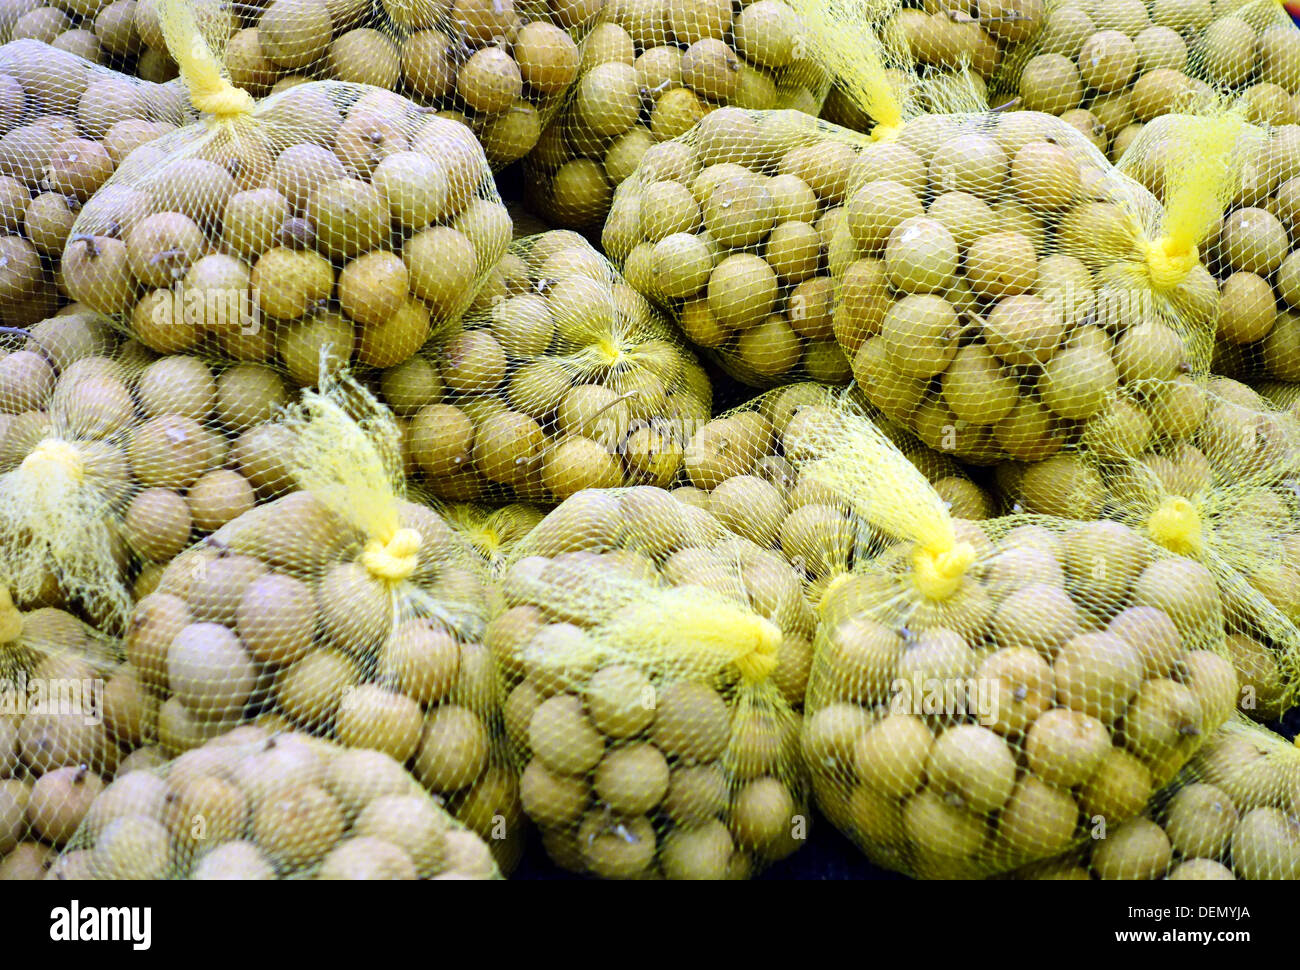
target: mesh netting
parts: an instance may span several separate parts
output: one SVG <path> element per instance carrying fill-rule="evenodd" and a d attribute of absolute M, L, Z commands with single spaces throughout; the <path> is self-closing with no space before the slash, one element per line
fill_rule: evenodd
<path fill-rule="evenodd" d="M 917 10 L 905 4 L 888 13 L 880 27 L 883 36 L 896 36 L 919 66 L 930 69 L 948 69 L 967 67 L 980 79 L 994 78 L 1005 58 L 1012 57 L 1037 34 L 1045 19 L 1044 0 L 928 0 Z"/>
<path fill-rule="evenodd" d="M 1117 158 L 1143 124 L 1159 116 L 1185 110 L 1212 91 L 1207 83 L 1194 78 L 1188 59 L 1212 16 L 1210 3 L 1176 2 L 1057 0 L 1047 5 L 1040 32 L 1006 61 L 993 86 L 995 99 L 1018 97 L 1022 108 L 1058 115 L 1084 132 L 1103 151 Z"/>
<path fill-rule="evenodd" d="M 302 84 L 258 102 L 226 81 L 183 0 L 167 0 L 162 7 L 171 47 L 183 53 L 188 95 L 206 119 L 166 135 L 130 156 L 78 216 L 63 258 L 63 284 L 74 298 L 123 323 L 143 344 L 164 353 L 202 345 L 243 361 L 278 361 L 299 384 L 314 382 L 321 350 L 327 347 L 338 361 L 376 368 L 390 367 L 413 355 L 430 335 L 464 311 L 481 282 L 505 252 L 511 225 L 479 143 L 463 124 L 428 113 L 395 93 L 345 82 Z"/>
<path fill-rule="evenodd" d="M 1300 877 L 1300 832 L 1295 815 L 1294 794 L 1300 775 L 1300 752 L 1282 736 L 1244 720 L 1229 721 L 1209 739 L 1174 782 L 1152 800 L 1145 813 L 1115 828 L 1099 832 L 1088 845 L 1061 858 L 1029 867 L 1015 875 L 1019 878 L 1045 879 L 1176 880 L 1293 880 Z"/>
<path fill-rule="evenodd" d="M 835 244 L 835 228 L 842 222 L 846 183 L 868 136 L 837 128 L 796 111 L 753 112 L 721 107 L 679 138 L 644 156 L 633 174 L 620 184 L 603 231 L 602 244 L 633 287 L 670 313 L 690 341 L 712 353 L 736 378 L 759 387 L 803 377 L 840 385 L 851 378 L 849 363 L 834 341 L 835 284 L 831 274 L 843 249 Z"/>
<path fill-rule="evenodd" d="M 815 657 L 809 683 L 802 746 L 819 804 L 828 817 L 881 865 L 924 877 L 968 877 L 1002 871 L 1063 852 L 1101 822 L 1113 828 L 1138 813 L 1236 707 L 1238 679 L 1224 647 L 1224 617 L 1213 576 L 1200 563 L 1172 555 L 1120 522 L 1083 523 L 1027 514 L 975 523 L 953 519 L 925 479 L 869 421 L 849 415 L 813 427 L 804 474 L 839 493 L 888 543 L 880 554 L 828 588 L 821 605 Z"/>
<path fill-rule="evenodd" d="M 650 485 L 623 490 L 588 490 L 565 501 L 520 543 L 501 583 L 503 610 L 490 623 L 487 638 L 503 684 L 505 723 L 519 767 L 522 802 L 552 860 L 562 867 L 606 878 L 743 878 L 764 864 L 794 852 L 808 833 L 805 788 L 798 756 L 799 704 L 812 625 L 796 573 L 783 558 L 726 529 L 716 517 Z"/>
<path fill-rule="evenodd" d="M 841 497 L 803 472 L 802 465 L 808 458 L 808 436 L 820 423 L 840 421 L 842 415 L 866 416 L 867 410 L 858 394 L 812 383 L 802 382 L 771 390 L 703 425 L 688 442 L 682 465 L 672 490 L 676 498 L 710 512 L 727 529 L 782 556 L 803 580 L 807 602 L 815 609 L 828 585 L 877 552 L 875 534 L 860 521 Z M 982 519 L 992 514 L 993 498 L 973 482 L 951 457 L 927 449 L 909 435 L 897 434 L 896 445 L 931 483 L 957 518 Z"/>
<path fill-rule="evenodd" d="M 1225 0 L 1212 4 L 1198 0 L 1171 2 L 1060 0 L 1048 5 L 1041 32 L 1006 63 L 995 85 L 996 97 L 1019 97 L 1023 108 L 1060 115 L 1092 137 L 1100 149 L 1117 159 L 1143 125 L 1162 115 L 1188 110 L 1217 94 L 1239 99 L 1251 122 L 1286 125 L 1300 121 L 1300 37 L 1279 0 Z"/>
<path fill-rule="evenodd" d="M 83 816 L 115 771 L 132 760 L 139 761 L 140 746 L 153 738 L 158 706 L 143 687 L 135 670 L 124 662 L 119 645 L 62 610 L 48 606 L 18 611 L 6 590 L 0 587 L 0 879 L 41 879 L 57 850 L 71 838 Z"/>
<path fill-rule="evenodd" d="M 529 202 L 553 226 L 595 230 L 604 220 L 615 188 L 633 172 L 643 156 L 661 154 L 658 144 L 678 138 L 718 106 L 762 110 L 787 107 L 815 115 L 828 88 L 824 73 L 812 63 L 803 25 L 793 6 L 781 0 L 733 4 L 731 0 L 610 0 L 584 44 L 579 79 L 565 105 L 527 160 Z"/>
<path fill-rule="evenodd" d="M 158 55 L 145 49 L 136 22 L 137 0 L 113 0 L 109 2 L 80 0 L 61 4 L 45 3 L 40 0 L 18 0 L 6 5 L 0 16 L 0 43 L 23 40 L 34 40 L 85 59 L 146 80 L 160 82 L 175 76 L 175 66 L 161 62 Z"/>
<path fill-rule="evenodd" d="M 507 496 L 553 504 L 585 488 L 669 483 L 680 465 L 684 436 L 708 418 L 712 402 L 711 383 L 696 359 L 664 319 L 578 233 L 557 230 L 515 241 L 460 324 L 418 356 L 382 374 L 380 384 L 385 400 L 405 419 L 406 446 L 428 490 L 451 501 Z"/>
<path fill-rule="evenodd" d="M 1004 470 L 1002 485 L 1023 510 L 1086 518 L 1102 517 L 1124 523 L 1172 552 L 1195 559 L 1209 569 L 1218 586 L 1230 634 L 1228 644 L 1244 689 L 1239 701 L 1245 714 L 1271 721 L 1292 705 L 1300 671 L 1300 502 L 1295 489 L 1300 466 L 1300 423 L 1293 412 L 1270 405 L 1251 389 L 1228 378 L 1185 378 L 1127 389 L 1086 425 L 1078 447 L 1022 471 Z"/>
<path fill-rule="evenodd" d="M 417 104 L 472 126 L 494 168 L 506 165 L 528 152 L 578 75 L 581 42 L 601 10 L 601 0 L 454 0 L 282 0 L 246 5 L 219 4 L 210 0 L 184 0 L 198 20 L 211 47 L 218 51 L 231 81 L 259 98 L 306 81 L 331 80 L 374 86 L 399 93 Z M 136 21 L 150 47 L 165 52 L 163 14 L 171 0 L 140 0 Z"/>
<path fill-rule="evenodd" d="M 220 880 L 314 879 L 339 880 L 492 879 L 501 875 L 486 840 L 453 819 L 396 759 L 376 749 L 340 746 L 302 733 L 249 725 L 234 729 L 159 766 L 123 771 L 85 807 L 71 799 L 64 810 L 80 809 L 74 829 L 45 878 L 72 880 L 142 880 L 165 879 Z"/>
<path fill-rule="evenodd" d="M 130 615 L 136 594 L 155 583 L 160 567 L 190 544 L 192 536 L 211 533 L 252 506 L 258 494 L 274 493 L 282 473 L 268 455 L 268 421 L 288 397 L 284 380 L 262 364 L 211 365 L 199 357 L 181 354 L 159 357 L 132 340 L 122 341 L 103 319 L 85 311 L 56 316 L 2 338 L 9 345 L 0 356 L 0 584 L 7 585 L 21 606 L 59 606 L 82 612 L 102 629 L 120 632 Z"/>
<path fill-rule="evenodd" d="M 164 698 L 157 727 L 161 745 L 170 756 L 186 751 L 255 716 L 325 736 L 346 746 L 374 748 L 410 764 L 416 777 L 509 861 L 520 846 L 516 786 L 500 751 L 497 693 L 491 661 L 482 639 L 489 606 L 486 563 L 435 511 L 407 496 L 401 471 L 400 432 L 390 414 L 357 383 L 325 376 L 321 392 L 307 392 L 276 426 L 279 458 L 295 489 L 254 507 L 172 560 L 133 613 L 125 644 L 128 656 L 147 684 Z"/>
<path fill-rule="evenodd" d="M 0 47 L 0 324 L 24 328 L 50 315 L 68 301 L 61 289 L 60 258 L 79 211 L 134 149 L 193 120 L 195 116 L 178 84 L 155 85 L 100 67 L 78 55 L 32 40 L 17 40 Z"/>

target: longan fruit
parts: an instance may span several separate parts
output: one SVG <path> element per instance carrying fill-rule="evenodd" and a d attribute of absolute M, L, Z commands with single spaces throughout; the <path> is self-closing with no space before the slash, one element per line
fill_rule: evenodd
<path fill-rule="evenodd" d="M 411 293 L 430 305 L 431 312 L 440 320 L 450 318 L 472 288 L 477 275 L 477 256 L 474 245 L 465 234 L 447 227 L 435 226 L 424 230 L 408 240 L 403 250 L 403 258 L 410 277 Z"/>
<path fill-rule="evenodd" d="M 1080 806 L 1070 792 L 1044 782 L 1031 774 L 1024 774 L 998 820 L 998 838 L 1010 852 L 1012 858 L 1042 858 L 1063 851 L 1074 838 L 1078 823 Z"/>
<path fill-rule="evenodd" d="M 735 52 L 720 39 L 708 37 L 697 41 L 687 47 L 682 56 L 681 65 L 682 83 L 703 97 L 716 103 L 725 103 L 738 92 L 740 80 L 740 61 Z"/>
<path fill-rule="evenodd" d="M 1079 106 L 1084 94 L 1084 87 L 1077 64 L 1068 57 L 1059 53 L 1044 53 L 1034 57 L 1025 66 L 1021 74 L 1020 93 L 1024 110 L 1056 114 Z"/>
<path fill-rule="evenodd" d="M 956 315 L 948 302 L 940 297 L 927 294 L 911 294 L 901 298 L 889 308 L 881 324 L 881 340 L 892 365 L 905 377 L 928 378 L 945 370 L 956 353 L 958 328 Z"/>
<path fill-rule="evenodd" d="M 34 834 L 59 846 L 71 839 L 95 800 L 105 788 L 100 777 L 83 765 L 70 765 L 45 772 L 33 784 L 27 800 L 26 813 Z"/>

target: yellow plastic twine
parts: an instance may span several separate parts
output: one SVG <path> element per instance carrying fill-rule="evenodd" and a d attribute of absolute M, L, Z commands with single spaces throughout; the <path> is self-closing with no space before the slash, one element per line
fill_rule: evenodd
<path fill-rule="evenodd" d="M 920 593 L 928 599 L 943 600 L 955 594 L 976 556 L 971 544 L 958 541 L 950 513 L 940 495 L 889 438 L 867 418 L 845 413 L 839 421 L 818 424 L 805 443 L 807 453 L 815 456 L 802 471 L 822 483 L 848 502 L 861 517 L 884 533 L 916 544 L 912 554 L 912 581 Z"/>
<path fill-rule="evenodd" d="M 195 17 L 192 0 L 161 0 L 158 7 L 159 19 L 168 51 L 176 62 L 195 110 L 219 119 L 230 119 L 250 114 L 256 102 L 250 93 L 232 84 L 223 73 L 223 64 L 216 58 Z"/>
<path fill-rule="evenodd" d="M 1175 554 L 1199 558 L 1204 552 L 1204 542 L 1201 517 L 1197 508 L 1192 502 L 1181 496 L 1168 496 L 1162 500 L 1147 520 L 1146 527 L 1148 533 L 1154 541 Z"/>
<path fill-rule="evenodd" d="M 778 626 L 756 613 L 738 606 L 700 587 L 685 586 L 663 590 L 639 584 L 640 588 L 626 590 L 626 601 L 612 615 L 610 623 L 597 635 L 628 646 L 634 653 L 703 671 L 721 665 L 733 666 L 746 684 L 758 684 L 769 678 L 776 668 L 778 650 L 783 638 Z"/>
<path fill-rule="evenodd" d="M 806 44 L 808 56 L 826 69 L 844 91 L 876 124 L 869 136 L 876 141 L 892 141 L 898 137 L 906 120 L 903 107 L 888 77 L 883 46 L 870 29 L 870 24 L 876 19 L 869 3 L 848 4 L 840 0 L 795 0 L 792 5 L 801 17 L 807 34 Z"/>
<path fill-rule="evenodd" d="M 298 485 L 368 538 L 359 561 L 374 578 L 396 583 L 406 579 L 417 569 L 421 537 L 416 530 L 401 526 L 398 511 L 401 478 L 399 456 L 400 434 L 390 413 L 367 391 L 346 375 L 323 373 L 318 391 L 306 390 L 299 405 L 287 415 L 285 423 L 296 439 L 289 467 Z"/>
<path fill-rule="evenodd" d="M 74 445 L 57 438 L 48 438 L 39 442 L 35 448 L 22 460 L 20 467 L 26 473 L 39 478 L 60 475 L 76 484 L 83 483 L 85 474 L 85 466 L 80 453 Z"/>
<path fill-rule="evenodd" d="M 1240 187 L 1244 158 L 1243 149 L 1253 134 L 1263 135 L 1245 122 L 1239 110 L 1218 110 L 1207 116 L 1169 116 L 1156 123 L 1157 137 L 1167 151 L 1164 175 L 1164 199 L 1161 235 L 1155 239 L 1142 238 L 1138 244 L 1153 288 L 1164 292 L 1178 286 L 1199 263 L 1198 244 L 1207 237 Z M 1147 146 L 1153 149 L 1158 142 L 1152 140 Z"/>
<path fill-rule="evenodd" d="M 420 533 L 410 528 L 400 528 L 386 540 L 375 539 L 368 543 L 360 559 L 363 566 L 375 577 L 394 582 L 404 580 L 412 574 L 418 565 L 418 554 L 421 543 Z"/>

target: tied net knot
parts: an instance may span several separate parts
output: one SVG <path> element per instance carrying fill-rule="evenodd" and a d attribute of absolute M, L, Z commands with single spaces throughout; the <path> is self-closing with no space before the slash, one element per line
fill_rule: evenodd
<path fill-rule="evenodd" d="M 1153 286 L 1159 290 L 1169 290 L 1180 284 L 1195 267 L 1199 258 L 1198 250 L 1195 244 L 1182 245 L 1167 237 L 1162 238 L 1146 242 L 1144 255 L 1146 264 Z"/>
<path fill-rule="evenodd" d="M 8 589 L 0 585 L 0 644 L 12 642 L 21 635 L 23 624 L 21 614 L 17 608 Z"/>
<path fill-rule="evenodd" d="M 745 683 L 759 683 L 770 677 L 776 670 L 778 663 L 778 652 L 782 637 L 780 629 L 770 621 L 760 617 L 755 617 L 755 628 L 751 637 L 741 645 L 741 651 L 733 662 Z"/>
<path fill-rule="evenodd" d="M 1172 496 L 1162 501 L 1147 520 L 1147 530 L 1154 541 L 1178 555 L 1197 556 L 1202 552 L 1202 536 L 1200 515 L 1194 505 L 1188 500 L 1180 496 Z"/>
<path fill-rule="evenodd" d="M 252 111 L 255 101 L 248 91 L 234 86 L 220 78 L 220 83 L 208 88 L 197 86 L 191 88 L 191 99 L 196 111 L 219 118 L 228 118 L 247 114 Z"/>
<path fill-rule="evenodd" d="M 421 537 L 416 530 L 409 528 L 400 528 L 386 541 L 372 540 L 362 553 L 361 562 L 370 574 L 376 578 L 392 582 L 399 582 L 408 578 L 417 567 Z"/>
<path fill-rule="evenodd" d="M 78 450 L 71 443 L 55 438 L 49 438 L 41 441 L 22 461 L 21 468 L 25 471 L 39 476 L 60 475 L 76 483 L 83 481 L 85 472 L 84 462 Z"/>
<path fill-rule="evenodd" d="M 960 586 L 966 572 L 974 561 L 975 553 L 973 546 L 966 542 L 957 542 L 950 549 L 938 550 L 923 547 L 916 550 L 913 555 L 913 581 L 922 595 L 931 600 L 944 600 L 953 595 Z"/>

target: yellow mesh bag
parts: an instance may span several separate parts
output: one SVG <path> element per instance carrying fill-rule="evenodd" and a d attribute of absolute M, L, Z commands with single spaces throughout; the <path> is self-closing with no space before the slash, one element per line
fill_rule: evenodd
<path fill-rule="evenodd" d="M 68 302 L 61 283 L 60 258 L 78 212 L 135 148 L 195 119 L 178 84 L 154 85 L 95 64 L 75 54 L 32 40 L 17 40 L 0 47 L 0 325 L 29 327 Z"/>
<path fill-rule="evenodd" d="M 650 485 L 623 490 L 588 490 L 566 500 L 520 543 L 500 585 L 503 610 L 491 621 L 487 637 L 501 679 L 505 722 L 520 775 L 521 800 L 552 860 L 564 868 L 605 878 L 744 878 L 764 864 L 794 852 L 806 836 L 805 787 L 797 750 L 799 713 L 782 685 L 798 678 L 805 651 L 786 649 L 792 638 L 805 640 L 812 631 L 797 575 L 782 558 L 727 530 L 714 516 Z"/>
<path fill-rule="evenodd" d="M 133 340 L 122 341 L 103 318 L 77 310 L 5 336 L 8 346 L 0 355 L 0 578 L 21 606 L 54 605 L 81 612 L 104 630 L 121 632 L 130 616 L 136 592 L 152 584 L 160 567 L 191 543 L 191 536 L 208 534 L 253 505 L 258 493 L 271 494 L 281 482 L 265 424 L 288 396 L 283 378 L 261 364 L 212 365 L 187 353 L 158 357 Z"/>
<path fill-rule="evenodd" d="M 50 868 L 46 878 L 72 880 L 234 879 L 243 880 L 296 879 L 351 880 L 500 879 L 501 873 L 485 840 L 451 817 L 395 758 L 378 750 L 338 745 L 304 733 L 249 725 L 234 729 L 158 767 L 120 773 L 91 803 L 76 831 Z"/>
<path fill-rule="evenodd" d="M 376 748 L 411 766 L 416 777 L 509 860 L 520 847 L 516 787 L 500 751 L 497 692 L 490 657 L 482 639 L 489 607 L 486 564 L 436 511 L 408 497 L 401 469 L 400 434 L 390 414 L 359 383 L 325 374 L 319 392 L 307 390 L 279 424 L 287 436 L 279 453 L 295 488 L 246 512 L 169 562 L 155 588 L 136 605 L 125 641 L 127 656 L 149 686 L 161 695 L 158 738 L 169 756 L 186 751 L 253 717 L 327 737 L 349 747 Z"/>
<path fill-rule="evenodd" d="M 1238 99 L 1252 122 L 1272 124 L 1300 123 L 1300 38 L 1280 0 L 1225 0 L 1220 3 L 1060 0 L 1048 5 L 1044 26 L 1032 43 L 1007 62 L 995 86 L 1000 96 L 1020 96 L 1024 108 L 1060 115 L 1094 136 L 1099 148 L 1118 158 L 1143 125 L 1162 115 L 1190 110 L 1215 93 Z"/>
<path fill-rule="evenodd" d="M 345 82 L 305 83 L 256 103 L 248 91 L 232 85 L 185 0 L 164 0 L 160 8 L 172 51 L 180 54 L 188 96 L 205 119 L 169 134 L 131 155 L 78 216 L 63 258 L 63 283 L 72 297 L 117 320 L 146 345 L 165 353 L 202 345 L 243 361 L 277 361 L 301 384 L 314 382 L 321 349 L 364 367 L 390 367 L 414 354 L 430 335 L 459 316 L 510 240 L 510 219 L 497 194 L 481 146 L 463 124 L 430 114 L 395 93 Z"/>
<path fill-rule="evenodd" d="M 838 254 L 833 229 L 842 219 L 846 183 L 860 151 L 871 142 L 867 135 L 838 128 L 794 110 L 758 112 L 726 107 L 713 111 L 685 134 L 644 155 L 633 173 L 620 183 L 601 236 L 604 249 L 634 287 L 671 315 L 689 341 L 709 352 L 734 378 L 759 387 L 805 379 L 841 385 L 851 378 L 849 363 L 834 341 L 835 288 L 832 273 Z"/>
<path fill-rule="evenodd" d="M 1300 422 L 1293 412 L 1272 406 L 1246 386 L 1226 378 L 1189 378 L 1129 388 L 1084 427 L 1078 447 L 1039 465 L 1002 474 L 1003 486 L 1021 509 L 1086 519 L 1099 516 L 1126 524 L 1172 552 L 1195 559 L 1208 567 L 1218 586 L 1229 631 L 1228 646 L 1244 687 L 1240 703 L 1245 714 L 1270 721 L 1293 704 L 1300 662 L 1300 512 L 1295 485 L 1300 466 Z"/>
<path fill-rule="evenodd" d="M 379 383 L 386 400 L 405 419 L 406 445 L 428 491 L 449 501 L 512 495 L 522 500 L 553 504 L 584 488 L 668 483 L 676 473 L 686 435 L 708 418 L 712 402 L 711 383 L 696 359 L 665 320 L 578 233 L 554 231 L 516 241 L 459 325 L 416 357 L 382 374 Z"/>
<path fill-rule="evenodd" d="M 1233 710 L 1237 697 L 1236 672 L 1224 655 L 1224 618 L 1213 576 L 1194 560 L 1173 556 L 1123 524 L 1019 515 L 977 523 L 954 519 L 922 476 L 869 421 L 849 418 L 820 426 L 803 473 L 837 491 L 891 544 L 828 590 L 822 601 L 801 746 L 819 804 L 828 818 L 882 865 L 924 877 L 968 877 L 1005 871 L 1080 844 L 1094 824 L 1116 825 L 1137 814 Z"/>
<path fill-rule="evenodd" d="M 87 809 L 121 765 L 140 760 L 135 753 L 153 737 L 158 705 L 143 689 L 131 665 L 123 663 L 121 644 L 86 626 L 70 613 L 48 606 L 18 611 L 6 590 L 0 587 L 0 879 L 40 879 L 58 851 L 73 835 Z"/>
<path fill-rule="evenodd" d="M 1260 132 L 1229 110 L 1163 118 L 1143 132 L 1144 157 L 1156 155 L 1166 201 L 1163 206 L 1141 184 L 1110 165 L 1097 149 L 1065 121 L 1039 112 L 995 112 L 982 115 L 922 115 L 913 122 L 887 81 L 882 54 L 864 59 L 829 31 L 820 46 L 828 58 L 860 66 L 842 81 L 879 122 L 849 181 L 827 264 L 839 295 L 832 325 L 867 399 L 888 417 L 914 430 L 926 445 L 980 465 L 1005 460 L 1039 461 L 1057 452 L 1120 384 L 1171 377 L 1185 369 L 1203 372 L 1210 364 L 1218 293 L 1201 253 L 1237 186 Z"/>
<path fill-rule="evenodd" d="M 616 191 L 602 235 L 603 247 L 635 288 L 669 311 L 690 341 L 709 351 L 727 371 L 744 383 L 762 387 L 809 378 L 825 384 L 843 384 L 852 377 L 849 361 L 835 342 L 836 274 L 848 250 L 836 237 L 850 183 L 861 180 L 858 158 L 873 144 L 870 136 L 826 123 L 794 110 L 754 111 L 725 106 L 709 113 L 683 134 L 644 153 Z M 867 32 L 855 31 L 852 50 L 823 50 L 835 28 L 813 21 L 819 11 L 804 3 L 800 11 L 807 24 L 809 53 L 861 103 L 887 105 L 898 124 L 904 110 L 917 114 L 937 102 L 974 109 L 980 104 L 964 75 L 918 84 L 905 57 L 887 52 Z M 849 77 L 850 57 L 866 58 L 872 73 Z M 874 101 L 853 86 L 863 79 L 881 89 Z"/>
<path fill-rule="evenodd" d="M 260 98 L 306 81 L 333 80 L 379 87 L 396 92 L 427 109 L 468 124 L 482 143 L 493 168 L 509 164 L 528 152 L 578 75 L 581 42 L 603 6 L 599 0 L 494 0 L 272 0 L 268 3 L 233 7 L 208 0 L 185 0 L 204 26 L 209 43 L 219 52 L 233 83 Z M 152 43 L 165 50 L 161 1 L 143 0 L 136 13 Z"/>
<path fill-rule="evenodd" d="M 816 115 L 829 85 L 824 73 L 814 65 L 796 6 L 783 0 L 762 0 L 734 5 L 728 0 L 609 0 L 584 44 L 579 78 L 555 120 L 545 130 L 525 163 L 529 204 L 552 226 L 596 230 L 605 219 L 615 188 L 632 173 L 644 155 L 661 155 L 659 144 L 677 139 L 713 109 L 724 105 L 756 110 L 788 108 Z"/>
<path fill-rule="evenodd" d="M 1017 878 L 1048 879 L 1293 880 L 1300 876 L 1300 839 L 1294 815 L 1294 800 L 1300 776 L 1300 752 L 1282 736 L 1241 718 L 1227 722 L 1201 749 L 1171 785 L 1154 798 L 1143 815 L 1126 822 L 1066 857 L 1026 868 Z"/>

